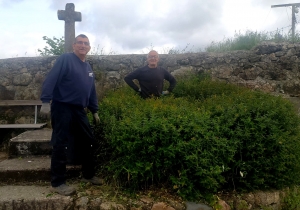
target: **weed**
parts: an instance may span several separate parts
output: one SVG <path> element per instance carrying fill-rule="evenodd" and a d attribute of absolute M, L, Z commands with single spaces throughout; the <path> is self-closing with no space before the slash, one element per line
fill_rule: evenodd
<path fill-rule="evenodd" d="M 50 197 L 54 195 L 54 193 L 50 193 L 46 195 L 46 198 Z"/>

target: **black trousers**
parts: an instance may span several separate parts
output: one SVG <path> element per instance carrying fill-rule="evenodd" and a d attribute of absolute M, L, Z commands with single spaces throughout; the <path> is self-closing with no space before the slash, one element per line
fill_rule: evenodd
<path fill-rule="evenodd" d="M 94 153 L 96 144 L 85 110 L 80 107 L 64 103 L 53 101 L 51 105 L 51 122 L 53 131 L 52 133 L 51 144 L 53 147 L 51 161 L 51 186 L 56 187 L 66 182 L 65 176 L 67 163 L 76 164 L 80 163 L 82 166 L 82 174 L 84 178 L 89 179 L 95 175 L 95 162 Z"/>

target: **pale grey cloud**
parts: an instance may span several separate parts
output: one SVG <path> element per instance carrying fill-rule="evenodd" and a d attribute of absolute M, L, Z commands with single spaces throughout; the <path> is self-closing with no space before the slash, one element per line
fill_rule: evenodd
<path fill-rule="evenodd" d="M 279 5 L 288 4 L 299 3 L 299 1 L 295 0 L 286 1 L 278 0 L 263 0 L 265 1 L 257 0 L 253 0 L 251 1 L 251 5 L 255 8 L 265 8 L 267 12 L 266 13 L 266 19 L 268 18 L 272 20 L 273 20 L 273 24 L 267 25 L 265 26 L 265 30 L 270 32 L 278 30 L 284 33 L 286 33 L 291 29 L 292 21 L 292 7 L 289 6 L 285 7 L 275 7 L 271 8 L 272 5 Z M 295 14 L 298 20 L 300 19 L 299 14 Z M 261 20 L 264 21 L 266 20 Z"/>
<path fill-rule="evenodd" d="M 209 1 L 193 0 L 167 0 L 163 1 L 157 0 L 148 1 L 132 0 L 93 1 L 89 4 L 83 4 L 82 1 L 74 0 L 75 10 L 82 12 L 82 22 L 76 25 L 76 31 L 83 31 L 88 32 L 95 37 L 95 43 L 104 46 L 109 42 L 109 45 L 121 51 L 132 52 L 151 46 L 174 46 L 179 48 L 183 48 L 188 44 L 201 48 L 205 48 L 210 42 L 221 40 L 227 36 L 232 36 L 235 31 L 246 30 L 247 26 L 240 28 L 230 28 L 222 23 L 222 15 L 227 12 L 225 9 L 226 4 L 230 4 L 233 9 L 233 13 L 243 10 L 242 13 L 253 12 L 239 6 L 235 8 L 234 0 L 225 1 L 213 0 Z M 251 0 L 245 5 L 255 8 L 259 11 L 265 13 L 259 17 L 261 22 L 267 22 L 262 28 L 258 28 L 258 30 L 274 31 L 290 25 L 287 15 L 286 9 L 275 11 L 275 9 L 271 10 L 271 5 L 284 1 L 268 0 L 263 1 L 257 0 Z M 52 1 L 51 6 L 52 10 L 65 9 L 65 4 L 69 1 L 63 0 L 61 1 Z M 268 24 L 269 20 L 274 17 L 276 18 L 272 24 Z M 236 19 L 230 20 L 228 24 L 235 24 Z M 250 22 L 250 17 L 244 21 Z M 281 16 L 284 12 L 284 18 Z M 249 28 L 255 28 L 255 25 Z"/>
<path fill-rule="evenodd" d="M 124 49 L 133 51 L 147 47 L 151 44 L 155 46 L 162 45 L 171 45 L 184 46 L 188 43 L 193 42 L 192 45 L 203 45 L 207 35 L 212 33 L 208 28 L 215 28 L 214 30 L 226 30 L 216 24 L 220 21 L 220 15 L 222 12 L 222 5 L 219 1 L 215 0 L 203 3 L 203 2 L 194 0 L 178 1 L 180 0 L 164 1 L 165 5 L 158 0 L 148 1 L 131 1 L 97 2 L 90 8 L 81 25 L 82 29 L 96 34 L 97 43 L 101 43 L 101 40 L 107 39 Z"/>
<path fill-rule="evenodd" d="M 3 7 L 7 7 L 8 8 L 14 6 L 12 5 L 25 1 L 23 0 L 0 0 L 0 6 Z"/>
<path fill-rule="evenodd" d="M 182 49 L 188 44 L 196 49 L 205 47 L 213 41 L 219 41 L 229 37 L 233 37 L 235 32 L 248 30 L 267 31 L 274 31 L 285 27 L 285 32 L 289 31 L 291 23 L 291 8 L 271 8 L 271 5 L 293 3 L 297 3 L 297 0 L 222 0 L 212 0 L 208 1 L 200 0 L 111 0 L 107 1 L 91 0 L 87 1 L 73 0 L 75 10 L 82 13 L 82 22 L 75 23 L 76 33 L 86 33 L 90 38 L 94 47 L 104 47 L 118 53 L 137 53 L 152 46 L 160 48 L 178 48 Z M 24 54 L 36 56 L 35 50 L 46 45 L 41 36 L 56 37 L 62 37 L 64 33 L 64 22 L 57 19 L 57 10 L 64 10 L 68 0 L 0 0 L 0 14 L 1 20 L 0 27 L 4 28 L 3 37 L 8 42 L 2 45 L 6 50 L 0 53 L 0 58 L 18 54 Z M 26 37 L 26 41 L 22 41 L 21 37 Z"/>

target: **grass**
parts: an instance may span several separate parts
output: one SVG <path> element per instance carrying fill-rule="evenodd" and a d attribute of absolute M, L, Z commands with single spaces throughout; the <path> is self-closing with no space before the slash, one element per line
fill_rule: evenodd
<path fill-rule="evenodd" d="M 234 37 L 225 38 L 220 41 L 215 41 L 211 42 L 208 46 L 203 49 L 195 47 L 194 45 L 191 46 L 189 42 L 186 46 L 182 48 L 176 47 L 164 48 L 161 53 L 164 54 L 181 54 L 187 53 L 210 52 L 225 52 L 239 50 L 251 50 L 254 46 L 258 45 L 263 42 L 268 41 L 277 43 L 284 42 L 295 43 L 300 42 L 300 34 L 296 33 L 293 38 L 291 33 L 283 34 L 278 30 L 274 32 L 260 32 L 248 30 L 243 33 L 239 32 L 235 32 Z M 152 50 L 154 47 L 151 43 L 151 46 L 147 49 Z"/>
<path fill-rule="evenodd" d="M 300 33 L 297 32 L 293 37 L 291 33 L 283 34 L 278 30 L 274 32 L 260 32 L 248 30 L 245 33 L 235 32 L 234 37 L 225 38 L 221 41 L 214 41 L 209 44 L 204 50 L 189 43 L 188 42 L 184 48 L 176 47 L 169 47 L 165 48 L 159 53 L 164 54 L 182 54 L 187 53 L 210 52 L 225 52 L 239 50 L 249 50 L 260 43 L 265 41 L 280 42 L 288 42 L 295 43 L 300 42 Z M 44 47 L 43 50 L 37 49 L 41 56 L 58 55 L 63 53 L 62 47 L 64 42 L 63 38 L 57 38 L 53 37 L 53 39 L 44 36 L 43 38 L 49 46 Z M 109 51 L 105 51 L 104 47 L 100 48 L 99 45 L 97 47 L 93 47 L 89 53 L 89 55 L 113 55 L 120 54 L 115 51 L 111 49 Z M 149 51 L 154 49 L 152 42 L 149 47 L 147 52 L 140 52 L 145 55 Z M 15 56 L 18 57 L 18 55 Z"/>
<path fill-rule="evenodd" d="M 213 42 L 208 46 L 205 49 L 206 52 L 225 52 L 237 50 L 249 50 L 253 48 L 255 46 L 265 41 L 270 41 L 278 43 L 281 42 L 291 42 L 293 43 L 300 42 L 300 34 L 298 33 L 295 34 L 294 39 L 291 34 L 285 34 L 283 35 L 278 32 L 280 31 L 272 32 L 260 32 L 247 30 L 245 33 L 237 32 L 235 34 L 233 38 L 225 38 L 221 41 L 217 42 Z"/>

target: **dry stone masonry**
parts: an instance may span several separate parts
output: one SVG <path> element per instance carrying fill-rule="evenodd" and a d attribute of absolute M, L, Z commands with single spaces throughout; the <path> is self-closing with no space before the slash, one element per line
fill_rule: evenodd
<path fill-rule="evenodd" d="M 256 89 L 260 89 L 267 92 L 273 92 L 284 93 L 295 96 L 300 94 L 299 64 L 300 44 L 295 44 L 283 43 L 279 44 L 273 43 L 263 43 L 249 51 L 236 51 L 224 53 L 205 53 L 207 52 L 182 54 L 160 55 L 159 65 L 163 66 L 174 75 L 190 72 L 206 72 L 211 74 L 213 79 L 220 80 Z M 0 59 L 0 100 L 7 99 L 13 100 L 22 99 L 39 99 L 42 84 L 47 74 L 51 69 L 57 57 L 58 56 L 52 56 L 48 57 L 25 57 L 4 59 Z M 124 76 L 136 69 L 146 64 L 146 55 L 134 54 L 129 55 L 109 55 L 105 56 L 93 55 L 88 56 L 88 61 L 91 65 L 95 73 L 98 96 L 100 100 L 105 92 L 109 89 L 117 88 L 124 84 L 123 80 Z"/>

